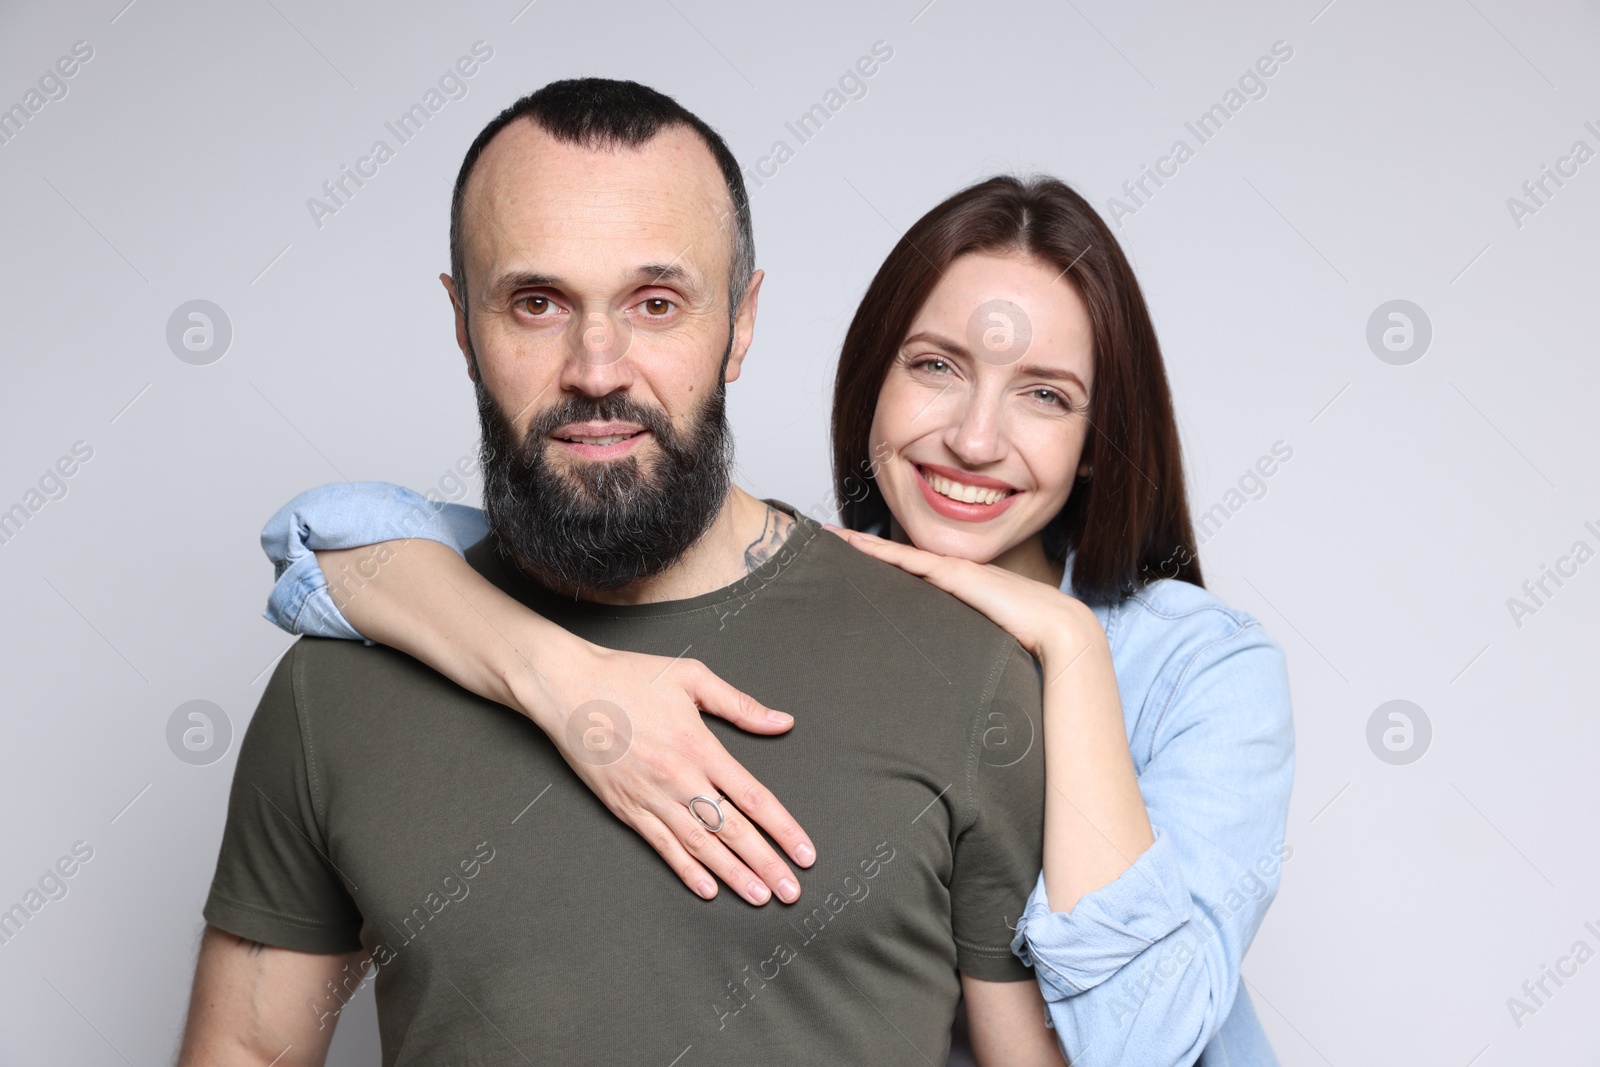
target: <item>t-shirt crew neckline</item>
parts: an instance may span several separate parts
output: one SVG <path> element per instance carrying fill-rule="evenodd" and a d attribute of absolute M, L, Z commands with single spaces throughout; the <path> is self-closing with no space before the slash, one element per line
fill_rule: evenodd
<path fill-rule="evenodd" d="M 737 581 L 694 597 L 638 604 L 612 604 L 561 595 L 524 573 L 509 559 L 495 549 L 492 533 L 469 551 L 469 559 L 478 554 L 480 564 L 487 563 L 497 571 L 506 589 L 531 606 L 544 605 L 560 611 L 592 617 L 623 618 L 645 618 L 681 615 L 712 608 L 730 601 L 748 599 L 752 593 L 781 579 L 786 571 L 823 531 L 820 524 L 802 515 L 790 505 L 776 499 L 763 499 L 765 503 L 795 518 L 795 527 L 767 562 Z M 775 573 L 763 573 L 775 567 Z"/>

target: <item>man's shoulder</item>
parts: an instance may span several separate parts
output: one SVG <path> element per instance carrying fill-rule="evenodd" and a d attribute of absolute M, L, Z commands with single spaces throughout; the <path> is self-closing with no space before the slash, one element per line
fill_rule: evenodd
<path fill-rule="evenodd" d="M 380 707 L 396 693 L 434 685 L 454 688 L 453 684 L 422 663 L 405 654 L 382 645 L 366 645 L 359 641 L 303 636 L 291 645 L 274 672 L 274 683 L 302 714 L 310 707 L 340 709 L 348 714 L 365 707 Z"/>
<path fill-rule="evenodd" d="M 399 669 L 405 663 L 416 665 L 416 661 L 384 645 L 344 639 L 302 635 L 290 646 L 279 666 L 280 671 L 286 666 L 291 673 L 302 675 L 306 672 L 333 669 L 346 671 L 381 672 Z"/>
<path fill-rule="evenodd" d="M 1003 631 L 985 616 L 957 598 L 898 567 L 879 560 L 851 546 L 840 537 L 818 527 L 816 535 L 808 548 L 821 572 L 847 588 L 851 585 L 878 594 L 894 604 L 903 604 L 909 609 L 930 611 L 941 614 L 949 623 L 973 627 L 975 632 Z"/>
<path fill-rule="evenodd" d="M 913 646 L 938 662 L 940 657 L 959 669 L 978 663 L 1002 665 L 1015 655 L 1026 655 L 1009 633 L 963 601 L 900 568 L 874 558 L 849 545 L 842 538 L 821 529 L 805 551 L 810 560 L 810 580 L 820 586 L 818 592 L 844 609 L 878 616 Z"/>
<path fill-rule="evenodd" d="M 251 720 L 250 732 L 276 738 L 278 747 L 297 739 L 306 760 L 324 786 L 340 777 L 338 771 L 382 766 L 411 768 L 407 773 L 425 774 L 429 761 L 450 744 L 494 746 L 502 741 L 503 719 L 521 719 L 506 709 L 471 693 L 416 659 L 385 646 L 307 636 L 296 641 L 277 666 Z"/>

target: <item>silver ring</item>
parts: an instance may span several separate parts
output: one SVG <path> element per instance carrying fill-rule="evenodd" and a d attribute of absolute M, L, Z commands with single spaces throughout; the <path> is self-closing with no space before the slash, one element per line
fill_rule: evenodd
<path fill-rule="evenodd" d="M 707 830 L 713 833 L 718 833 L 723 828 L 725 821 L 725 814 L 721 806 L 721 801 L 727 799 L 720 795 L 715 797 L 702 795 L 691 799 L 687 805 L 691 815 Z M 714 826 L 696 809 L 696 804 L 701 802 L 711 805 L 718 815 Z"/>

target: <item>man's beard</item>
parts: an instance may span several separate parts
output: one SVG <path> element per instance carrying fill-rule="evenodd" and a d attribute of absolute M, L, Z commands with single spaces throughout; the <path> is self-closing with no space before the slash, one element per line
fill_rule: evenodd
<path fill-rule="evenodd" d="M 619 392 L 596 398 L 575 394 L 537 415 L 521 438 L 478 378 L 476 387 L 482 433 L 481 463 L 484 474 L 484 505 L 490 530 L 498 546 L 523 572 L 561 591 L 611 591 L 660 573 L 679 560 L 707 531 L 723 505 L 732 481 L 733 444 L 725 412 L 725 384 L 720 380 L 701 405 L 688 429 L 679 432 L 661 409 L 643 406 Z M 634 455 L 611 461 L 579 461 L 559 472 L 550 463 L 551 433 L 565 424 L 592 420 L 624 420 L 646 427 L 658 448 L 648 468 Z"/>

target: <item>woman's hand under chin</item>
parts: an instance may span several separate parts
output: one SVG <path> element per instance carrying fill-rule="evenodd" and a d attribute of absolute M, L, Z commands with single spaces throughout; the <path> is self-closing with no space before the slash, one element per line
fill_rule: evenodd
<path fill-rule="evenodd" d="M 898 567 L 957 597 L 1004 629 L 1048 671 L 1053 664 L 1060 671 L 1089 649 L 1105 643 L 1104 633 L 1092 611 L 1079 600 L 1046 583 L 1016 574 L 998 566 L 942 555 L 868 534 L 827 524 L 828 529 L 868 555 Z"/>

